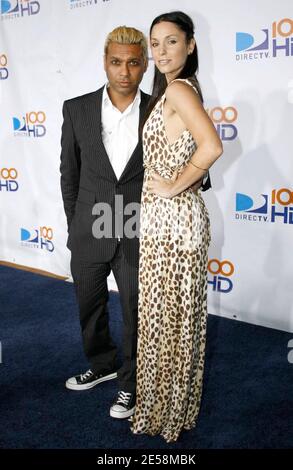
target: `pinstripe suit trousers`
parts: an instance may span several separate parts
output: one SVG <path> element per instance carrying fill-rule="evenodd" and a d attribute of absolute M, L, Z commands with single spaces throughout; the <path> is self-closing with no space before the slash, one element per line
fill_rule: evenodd
<path fill-rule="evenodd" d="M 116 370 L 117 349 L 110 336 L 107 303 L 109 298 L 107 283 L 107 278 L 112 269 L 119 291 L 122 310 L 123 328 L 122 336 L 123 342 L 122 346 L 123 358 L 122 365 L 118 370 L 119 389 L 129 392 L 135 392 L 136 374 L 138 296 L 138 261 L 130 264 L 123 252 L 122 245 L 118 243 L 117 248 L 111 261 L 107 263 L 100 263 L 88 260 L 82 261 L 76 252 L 72 251 L 71 266 L 72 275 L 74 280 L 80 315 L 80 320 L 84 350 L 92 369 L 95 374 L 104 371 Z"/>

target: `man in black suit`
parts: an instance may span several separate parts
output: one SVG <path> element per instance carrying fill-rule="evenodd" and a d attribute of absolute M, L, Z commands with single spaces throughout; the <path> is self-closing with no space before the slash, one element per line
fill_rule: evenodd
<path fill-rule="evenodd" d="M 84 349 L 91 368 L 86 372 L 66 380 L 66 387 L 73 390 L 86 390 L 104 381 L 118 377 L 119 392 L 110 410 L 110 416 L 117 418 L 127 418 L 133 414 L 135 406 L 136 359 L 137 341 L 138 265 L 138 237 L 128 239 L 117 226 L 122 216 L 123 226 L 133 215 L 125 215 L 124 208 L 130 203 L 140 203 L 143 175 L 143 163 L 142 148 L 138 130 L 146 109 L 149 97 L 138 88 L 147 67 L 147 43 L 143 34 L 134 28 L 118 27 L 108 35 L 105 46 L 104 67 L 109 83 L 95 92 L 64 101 L 63 112 L 61 167 L 61 187 L 69 234 L 67 245 L 71 252 L 71 270 L 76 290 Z M 123 316 L 123 365 L 116 371 L 116 350 L 109 333 L 107 305 L 108 297 L 107 278 L 112 270 L 119 290 Z M 103 238 L 93 236 L 93 225 L 97 218 L 93 213 L 95 203 L 102 203 L 111 208 L 111 216 Z M 118 196 L 124 205 L 115 206 Z"/>

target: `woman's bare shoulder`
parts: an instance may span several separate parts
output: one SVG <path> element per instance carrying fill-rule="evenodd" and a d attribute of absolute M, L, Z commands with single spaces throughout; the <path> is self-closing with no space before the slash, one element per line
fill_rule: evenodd
<path fill-rule="evenodd" d="M 191 82 L 191 79 L 175 79 L 168 85 L 165 92 L 165 96 L 170 105 L 174 104 L 179 104 L 187 101 L 191 99 L 196 101 L 199 100 L 198 94 L 194 83 Z"/>

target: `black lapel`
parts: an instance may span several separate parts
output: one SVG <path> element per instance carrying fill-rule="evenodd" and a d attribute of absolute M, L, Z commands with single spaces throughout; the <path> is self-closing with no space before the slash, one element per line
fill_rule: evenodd
<path fill-rule="evenodd" d="M 88 120 L 87 122 L 88 128 L 88 133 L 90 141 L 89 143 L 95 146 L 99 155 L 99 160 L 97 160 L 97 164 L 102 164 L 104 167 L 109 177 L 117 183 L 117 178 L 114 171 L 103 143 L 102 134 L 101 112 L 102 108 L 102 99 L 104 86 L 95 92 L 90 95 L 90 98 L 86 104 L 87 109 L 85 115 Z"/>

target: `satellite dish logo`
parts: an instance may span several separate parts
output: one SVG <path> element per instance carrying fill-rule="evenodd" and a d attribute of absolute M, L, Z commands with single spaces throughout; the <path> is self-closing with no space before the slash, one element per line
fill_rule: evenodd
<path fill-rule="evenodd" d="M 44 250 L 45 249 L 50 252 L 54 252 L 54 245 L 52 241 L 53 237 L 53 230 L 49 227 L 44 226 L 37 229 L 34 229 L 30 231 L 22 227 L 20 230 L 21 246 L 32 248 Z"/>
<path fill-rule="evenodd" d="M 264 204 L 260 207 L 256 208 L 252 208 L 254 204 L 254 203 L 253 199 L 249 196 L 244 194 L 238 193 L 236 195 L 236 211 L 243 211 L 247 212 L 256 213 L 266 214 L 268 209 L 268 195 L 261 195 L 264 199 Z"/>
<path fill-rule="evenodd" d="M 293 20 L 289 18 L 285 18 L 278 21 L 274 21 L 270 27 L 263 28 L 258 32 L 253 34 L 245 32 L 236 32 L 236 61 L 247 60 L 263 60 L 271 57 L 275 58 L 278 56 L 286 57 L 293 56 Z"/>
<path fill-rule="evenodd" d="M 1 14 L 9 14 L 19 12 L 19 0 L 9 0 L 11 1 L 5 0 L 1 0 L 0 5 L 1 10 Z"/>
<path fill-rule="evenodd" d="M 40 10 L 40 5 L 39 1 L 33 0 L 0 0 L 0 8 L 1 20 L 17 18 L 26 16 L 30 16 L 38 14 Z"/>
<path fill-rule="evenodd" d="M 283 222 L 285 224 L 293 224 L 293 191 L 287 188 L 282 188 L 278 189 L 273 189 L 270 195 L 266 194 L 262 194 L 254 199 L 249 195 L 241 193 L 236 193 L 236 209 L 235 218 L 238 220 L 243 220 L 255 222 L 269 222 L 274 223 L 278 220 Z"/>
<path fill-rule="evenodd" d="M 248 33 L 238 32 L 236 34 L 236 52 L 241 52 L 245 50 L 248 52 L 253 51 L 257 51 L 268 50 L 269 48 L 269 30 L 268 29 L 264 29 L 260 30 L 264 33 L 264 41 L 257 45 L 253 45 L 255 44 L 255 37 Z"/>

